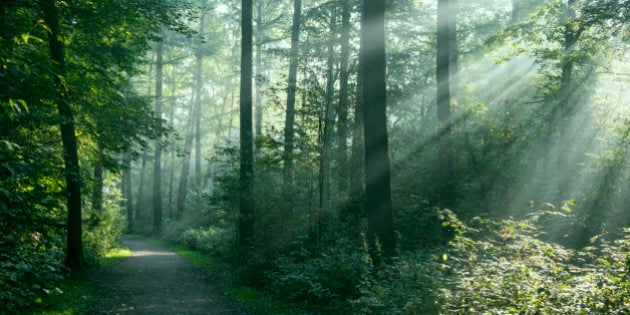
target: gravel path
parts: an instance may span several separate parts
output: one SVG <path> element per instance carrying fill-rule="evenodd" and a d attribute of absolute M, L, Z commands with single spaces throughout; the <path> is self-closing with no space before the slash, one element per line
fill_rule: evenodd
<path fill-rule="evenodd" d="M 98 302 L 91 314 L 166 314 L 170 315 L 185 314 L 246 314 L 230 303 L 214 288 L 209 279 L 187 261 L 175 253 L 138 239 L 127 239 L 124 244 L 132 251 L 132 255 L 112 267 L 99 269 L 95 275 L 96 291 Z"/>

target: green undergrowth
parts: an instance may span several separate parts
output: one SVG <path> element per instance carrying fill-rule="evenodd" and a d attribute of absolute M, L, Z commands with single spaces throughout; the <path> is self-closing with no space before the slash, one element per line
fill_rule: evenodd
<path fill-rule="evenodd" d="M 54 290 L 44 297 L 37 298 L 35 307 L 31 310 L 24 312 L 25 314 L 34 315 L 61 315 L 84 314 L 89 313 L 90 308 L 96 301 L 93 280 L 91 274 L 94 270 L 90 267 L 82 270 L 73 272 L 64 277 L 57 285 Z M 97 261 L 100 268 L 108 268 L 113 266 L 125 258 L 130 256 L 131 252 L 125 248 L 116 248 L 109 251 Z"/>
<path fill-rule="evenodd" d="M 280 302 L 268 295 L 250 287 L 237 284 L 236 285 L 229 275 L 234 272 L 227 263 L 216 258 L 196 250 L 192 250 L 183 245 L 171 243 L 167 241 L 150 238 L 146 240 L 153 244 L 176 252 L 194 265 L 195 267 L 212 271 L 214 277 L 218 278 L 219 288 L 226 296 L 249 309 L 253 314 L 282 314 L 286 315 L 301 314 L 307 314 L 304 310 L 295 309 L 295 306 Z"/>

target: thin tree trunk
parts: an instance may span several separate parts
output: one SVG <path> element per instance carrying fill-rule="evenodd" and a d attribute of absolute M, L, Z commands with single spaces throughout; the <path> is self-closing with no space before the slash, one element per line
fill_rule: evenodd
<path fill-rule="evenodd" d="M 256 138 L 260 138 L 262 134 L 262 93 L 263 75 L 262 60 L 263 30 L 262 9 L 263 11 L 263 0 L 258 0 L 257 3 L 256 32 L 256 57 L 255 61 L 256 65 L 255 89 L 255 107 L 256 111 L 255 124 L 255 134 Z M 256 151 L 259 152 L 259 146 L 256 146 Z"/>
<path fill-rule="evenodd" d="M 386 90 L 385 33 L 385 0 L 375 0 L 363 2 L 361 26 L 362 74 L 363 82 L 365 154 L 366 190 L 366 210 L 368 225 L 367 238 L 371 248 L 372 258 L 376 265 L 380 264 L 381 255 L 387 258 L 393 256 L 395 249 L 393 214 L 391 195 L 390 163 L 387 130 L 386 99 Z M 381 252 L 377 253 L 379 247 Z"/>
<path fill-rule="evenodd" d="M 451 104 L 450 85 L 451 37 L 451 0 L 438 0 L 437 47 L 436 71 L 437 93 L 437 113 L 439 125 L 438 153 L 439 157 L 438 168 L 440 179 L 439 198 L 441 207 L 452 207 L 455 203 L 455 195 L 453 179 L 453 161 L 451 151 L 451 143 L 450 139 L 451 125 Z"/>
<path fill-rule="evenodd" d="M 158 136 L 155 142 L 154 165 L 153 190 L 153 234 L 156 236 L 161 236 L 162 228 L 162 203 L 161 180 L 161 156 L 162 152 L 161 147 L 161 136 Z M 156 49 L 156 65 L 155 110 L 156 116 L 161 119 L 162 115 L 162 109 L 163 77 L 163 39 L 158 41 Z"/>
<path fill-rule="evenodd" d="M 338 189 L 342 199 L 346 201 L 349 196 L 348 165 L 348 148 L 347 144 L 348 132 L 348 112 L 349 90 L 348 86 L 349 78 L 350 33 L 351 28 L 350 21 L 350 6 L 348 0 L 341 0 L 342 11 L 341 42 L 340 79 L 338 113 L 337 153 L 338 175 Z"/>
<path fill-rule="evenodd" d="M 323 226 L 322 218 L 327 214 L 327 197 L 329 198 L 327 191 L 329 184 L 328 171 L 330 167 L 329 151 L 332 126 L 334 114 L 333 105 L 333 98 L 335 78 L 334 71 L 334 30 L 336 23 L 336 14 L 333 10 L 331 17 L 329 26 L 330 34 L 327 51 L 327 66 L 326 101 L 324 105 L 323 114 L 320 118 L 320 142 L 318 183 L 319 191 L 319 201 L 318 218 L 317 222 L 318 226 L 317 241 L 321 241 Z"/>
<path fill-rule="evenodd" d="M 242 0 L 242 24 L 241 67 L 240 102 L 240 170 L 239 174 L 240 178 L 239 219 L 239 243 L 241 251 L 241 258 L 244 259 L 246 251 L 253 245 L 254 229 L 254 207 L 252 198 L 253 188 L 253 143 L 252 108 L 252 11 L 252 0 Z"/>
<path fill-rule="evenodd" d="M 202 95 L 202 86 L 203 54 L 202 52 L 203 46 L 200 41 L 195 56 L 195 87 L 196 91 L 195 93 L 196 97 L 194 102 L 195 108 L 194 126 L 195 144 L 195 188 L 199 187 L 201 176 L 201 117 L 202 113 L 201 109 Z M 206 11 L 207 9 L 205 0 L 202 0 L 201 5 L 202 9 L 202 13 L 200 18 L 199 33 L 203 35 L 205 29 Z"/>
<path fill-rule="evenodd" d="M 64 47 L 60 39 L 60 28 L 58 11 L 55 0 L 42 0 L 41 4 L 44 15 L 44 20 L 49 29 L 48 38 L 51 59 L 56 63 L 58 76 L 54 76 L 54 83 L 57 89 L 56 101 L 58 112 L 61 117 L 60 130 L 62 141 L 65 172 L 68 215 L 67 222 L 66 256 L 65 261 L 66 266 L 72 269 L 81 269 L 85 264 L 82 239 L 82 219 L 80 179 L 80 173 L 77 144 L 74 121 L 74 114 L 68 100 L 63 92 L 65 88 L 61 78 L 66 75 L 66 69 Z"/>
<path fill-rule="evenodd" d="M 293 21 L 291 33 L 291 44 L 289 70 L 287 97 L 287 102 L 284 133 L 284 142 L 283 161 L 284 165 L 283 172 L 283 192 L 286 205 L 286 214 L 289 215 L 293 212 L 293 162 L 295 111 L 295 104 L 297 84 L 297 73 L 299 50 L 299 39 L 301 12 L 301 0 L 294 0 L 294 4 Z"/>
<path fill-rule="evenodd" d="M 196 100 L 196 89 L 194 89 L 188 116 L 187 127 L 184 146 L 184 154 L 182 160 L 182 168 L 178 187 L 176 203 L 176 213 L 175 215 L 176 219 L 181 219 L 185 210 L 185 202 L 188 190 L 187 189 L 188 180 L 190 168 L 192 144 L 193 142 L 193 128 L 192 123 L 194 122 L 195 110 L 194 100 Z"/>
<path fill-rule="evenodd" d="M 97 162 L 94 165 L 93 173 L 93 177 L 94 185 L 92 195 L 92 208 L 97 218 L 97 222 L 101 214 L 103 206 L 103 176 L 104 172 L 102 159 L 99 158 Z"/>
<path fill-rule="evenodd" d="M 128 152 L 124 154 L 123 161 L 123 175 L 122 173 L 123 181 L 123 196 L 126 200 L 125 204 L 127 221 L 127 232 L 129 233 L 133 232 L 134 226 L 133 208 L 132 191 L 132 180 L 131 167 L 132 159 L 131 154 Z"/>
<path fill-rule="evenodd" d="M 136 221 L 141 217 L 140 210 L 142 208 L 145 206 L 144 201 L 145 200 L 144 195 L 144 186 L 146 174 L 146 166 L 148 157 L 146 152 L 143 152 L 140 173 L 139 175 L 140 179 L 138 187 L 138 192 L 136 204 L 136 211 L 135 215 Z"/>
<path fill-rule="evenodd" d="M 364 183 L 365 183 L 364 176 L 365 167 L 364 162 L 365 153 L 364 148 L 364 141 L 363 132 L 364 128 L 363 111 L 363 81 L 361 77 L 362 71 L 357 72 L 356 103 L 354 109 L 354 115 L 352 139 L 352 148 L 350 166 L 350 198 L 347 213 L 342 215 L 342 222 L 346 223 L 350 237 L 354 238 L 359 236 L 359 219 L 365 204 Z"/>

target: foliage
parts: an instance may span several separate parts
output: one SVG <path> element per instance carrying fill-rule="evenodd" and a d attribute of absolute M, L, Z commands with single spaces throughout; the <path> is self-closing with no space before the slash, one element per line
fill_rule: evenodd
<path fill-rule="evenodd" d="M 421 314 L 430 313 L 459 314 L 474 313 L 497 314 L 622 314 L 628 309 L 630 302 L 627 289 L 629 284 L 627 276 L 628 269 L 629 239 L 625 238 L 610 243 L 593 240 L 593 245 L 582 250 L 571 250 L 556 244 L 542 241 L 537 237 L 544 231 L 539 229 L 539 222 L 545 217 L 563 215 L 555 212 L 542 211 L 520 220 L 508 219 L 500 221 L 476 219 L 472 222 L 477 228 L 466 226 L 451 213 L 447 211 L 445 225 L 455 226 L 456 235 L 448 247 L 432 251 L 420 251 L 403 255 L 392 265 L 372 277 L 368 277 L 361 284 L 362 296 L 353 302 L 354 310 L 358 313 Z"/>
<path fill-rule="evenodd" d="M 345 239 L 316 250 L 308 249 L 307 245 L 297 242 L 290 247 L 291 251 L 285 256 L 280 256 L 272 262 L 272 267 L 265 272 L 267 280 L 266 289 L 273 293 L 276 297 L 298 304 L 303 304 L 306 308 L 324 313 L 337 312 L 344 313 L 349 311 L 347 300 L 355 298 L 359 296 L 357 285 L 363 276 L 369 272 L 370 266 L 364 260 L 364 254 Z"/>

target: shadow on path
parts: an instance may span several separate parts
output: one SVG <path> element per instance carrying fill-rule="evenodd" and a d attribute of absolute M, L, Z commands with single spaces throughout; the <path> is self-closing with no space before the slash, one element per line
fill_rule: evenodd
<path fill-rule="evenodd" d="M 175 253 L 138 239 L 126 239 L 125 244 L 131 251 L 131 257 L 125 259 L 112 267 L 99 269 L 95 273 L 96 296 L 98 302 L 94 309 L 93 314 L 167 314 L 171 315 L 182 314 L 246 314 L 229 303 L 225 299 L 199 271 L 187 261 Z"/>

